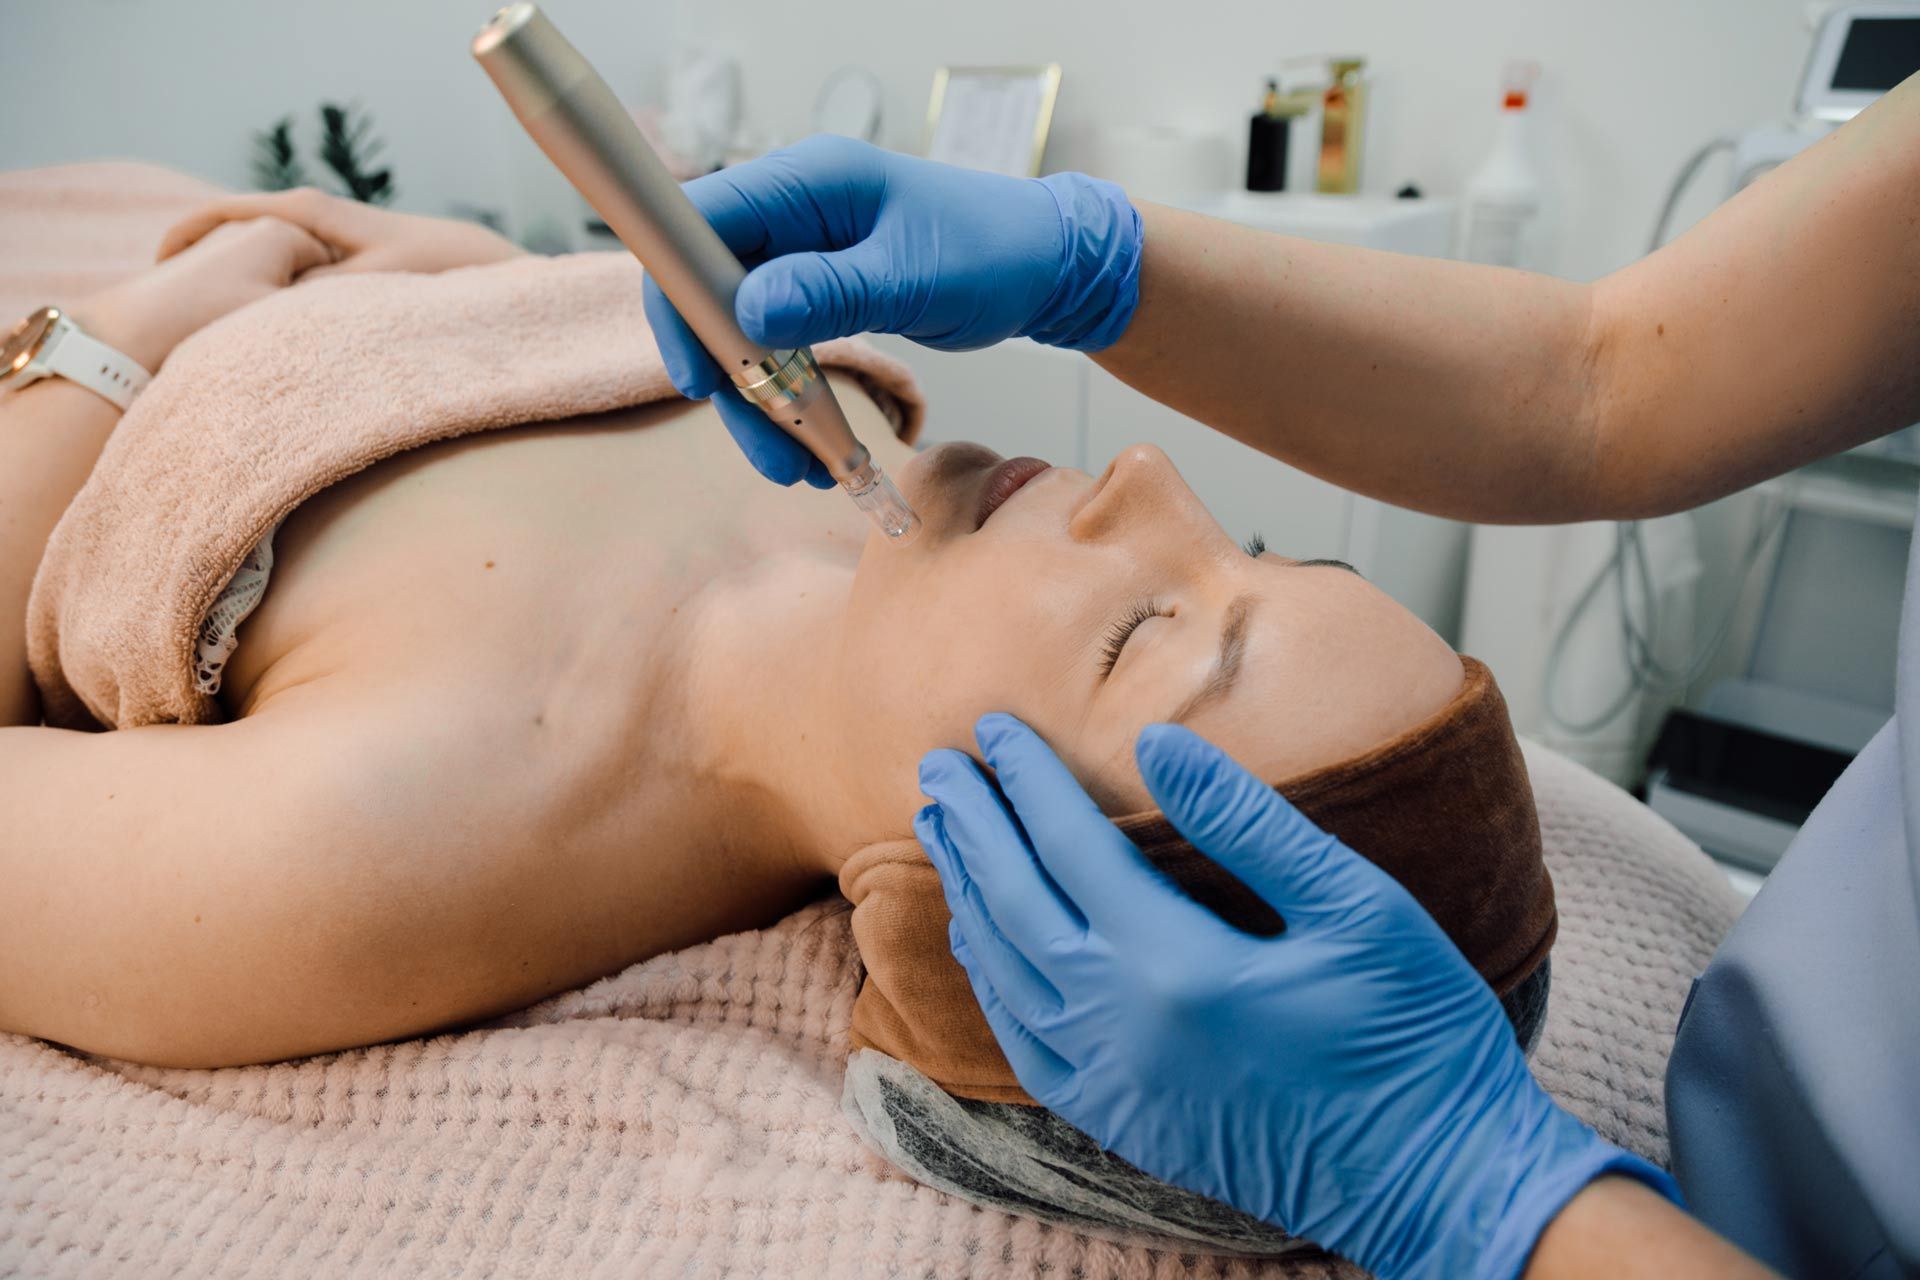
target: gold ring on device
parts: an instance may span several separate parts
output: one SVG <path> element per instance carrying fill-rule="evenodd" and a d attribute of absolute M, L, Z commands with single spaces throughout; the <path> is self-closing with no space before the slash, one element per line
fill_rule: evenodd
<path fill-rule="evenodd" d="M 782 353 L 777 351 L 764 358 L 750 369 L 733 376 L 733 381 L 746 398 L 763 407 L 778 408 L 801 399 L 804 393 L 823 376 L 809 349 L 802 348 Z"/>

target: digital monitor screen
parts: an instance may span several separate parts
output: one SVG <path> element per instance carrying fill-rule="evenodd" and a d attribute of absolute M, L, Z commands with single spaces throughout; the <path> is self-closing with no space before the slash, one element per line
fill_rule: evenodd
<path fill-rule="evenodd" d="M 1803 823 L 1849 763 L 1851 756 L 1802 741 L 1739 726 L 1678 708 L 1669 714 L 1650 756 L 1649 765 L 1668 770 L 1667 784 L 1675 789 L 1794 824 Z"/>
<path fill-rule="evenodd" d="M 1892 88 L 1920 69 L 1920 18 L 1858 18 L 1851 22 L 1829 88 L 1836 91 L 1860 91 L 1883 92 Z"/>

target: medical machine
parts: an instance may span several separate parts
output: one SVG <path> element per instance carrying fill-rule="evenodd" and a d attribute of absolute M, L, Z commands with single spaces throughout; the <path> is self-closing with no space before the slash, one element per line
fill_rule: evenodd
<path fill-rule="evenodd" d="M 1920 427 L 1909 428 L 1764 486 L 1757 500 L 1775 509 L 1754 531 L 1763 538 L 1754 598 L 1746 607 L 1743 662 L 1709 688 L 1693 708 L 1669 715 L 1652 750 L 1648 802 L 1720 859 L 1762 873 L 1774 864 L 1830 782 L 1891 715 L 1896 636 L 1920 471 Z M 1826 14 L 1814 36 L 1790 121 L 1714 140 L 1690 161 L 1670 195 L 1655 234 L 1662 241 L 1681 187 L 1714 150 L 1730 152 L 1729 196 L 1824 136 L 1920 69 L 1920 4 L 1844 6 Z"/>
<path fill-rule="evenodd" d="M 1919 428 L 1911 428 L 1690 514 L 1618 525 L 1586 524 L 1548 531 L 1475 529 L 1462 645 L 1491 664 L 1508 690 L 1517 725 L 1629 787 L 1645 778 L 1648 803 L 1724 863 L 1762 874 L 1778 859 L 1827 785 L 1891 714 L 1898 619 L 1920 472 Z M 1728 197 L 1826 135 L 1920 68 L 1920 4 L 1841 7 L 1827 14 L 1815 33 L 1790 119 L 1711 139 L 1682 165 L 1656 219 L 1649 251 L 1666 242 L 1680 198 L 1715 154 L 1729 154 Z M 1702 576 L 1716 546 L 1720 571 Z"/>
<path fill-rule="evenodd" d="M 517 3 L 500 10 L 472 42 L 472 51 L 528 133 L 638 259 L 742 394 L 819 458 L 861 511 L 891 540 L 910 539 L 919 528 L 918 519 L 854 433 L 809 349 L 770 350 L 748 339 L 735 320 L 734 300 L 746 270 L 681 190 L 604 80 L 533 3 Z"/>
<path fill-rule="evenodd" d="M 1920 68 L 1920 4 L 1848 5 L 1827 12 L 1815 33 L 1790 118 L 1718 137 L 1705 144 L 1682 166 L 1656 224 L 1655 243 L 1662 242 L 1679 199 L 1705 162 L 1719 150 L 1731 153 L 1726 193 L 1729 197 L 1832 131 Z"/>

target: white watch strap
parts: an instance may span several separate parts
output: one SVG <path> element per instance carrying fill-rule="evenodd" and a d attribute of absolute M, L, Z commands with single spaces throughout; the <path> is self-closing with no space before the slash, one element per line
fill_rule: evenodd
<path fill-rule="evenodd" d="M 152 378 L 139 364 L 112 347 L 90 336 L 70 321 L 64 321 L 50 338 L 37 361 L 48 374 L 64 377 L 92 390 L 124 410 Z"/>

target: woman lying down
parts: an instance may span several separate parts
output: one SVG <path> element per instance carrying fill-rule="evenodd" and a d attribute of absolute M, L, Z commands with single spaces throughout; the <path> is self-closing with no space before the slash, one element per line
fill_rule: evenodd
<path fill-rule="evenodd" d="M 639 268 L 622 254 L 533 259 L 479 230 L 296 193 L 223 201 L 175 228 L 159 266 L 70 309 L 94 335 L 161 373 L 123 418 L 90 391 L 53 378 L 0 398 L 0 441 L 39 470 L 0 494 L 1 651 L 0 808 L 0 1027 L 103 1055 L 177 1067 L 258 1063 L 426 1034 L 510 1011 L 664 951 L 773 921 L 840 882 L 868 974 L 852 1016 L 847 1109 L 870 1139 L 918 1177 L 991 1203 L 1100 1229 L 1149 1230 L 1246 1250 L 1286 1247 L 1279 1233 L 1136 1173 L 1030 1103 L 999 1055 L 951 957 L 935 873 L 909 837 L 923 752 L 970 745 L 978 716 L 1006 710 L 1032 724 L 1165 872 L 1243 929 L 1274 932 L 1281 920 L 1153 816 L 1130 749 L 1142 725 L 1182 720 L 1279 785 L 1303 810 L 1406 882 L 1502 997 L 1523 1043 L 1540 1029 L 1555 915 L 1525 773 L 1492 680 L 1353 571 L 1233 543 L 1157 449 L 1129 448 L 1097 477 L 956 443 L 914 453 L 918 397 L 904 369 L 858 343 L 819 349 L 850 419 L 926 523 L 911 546 L 887 545 L 840 496 L 768 486 L 739 456 L 710 408 L 675 399 L 642 318 Z"/>

